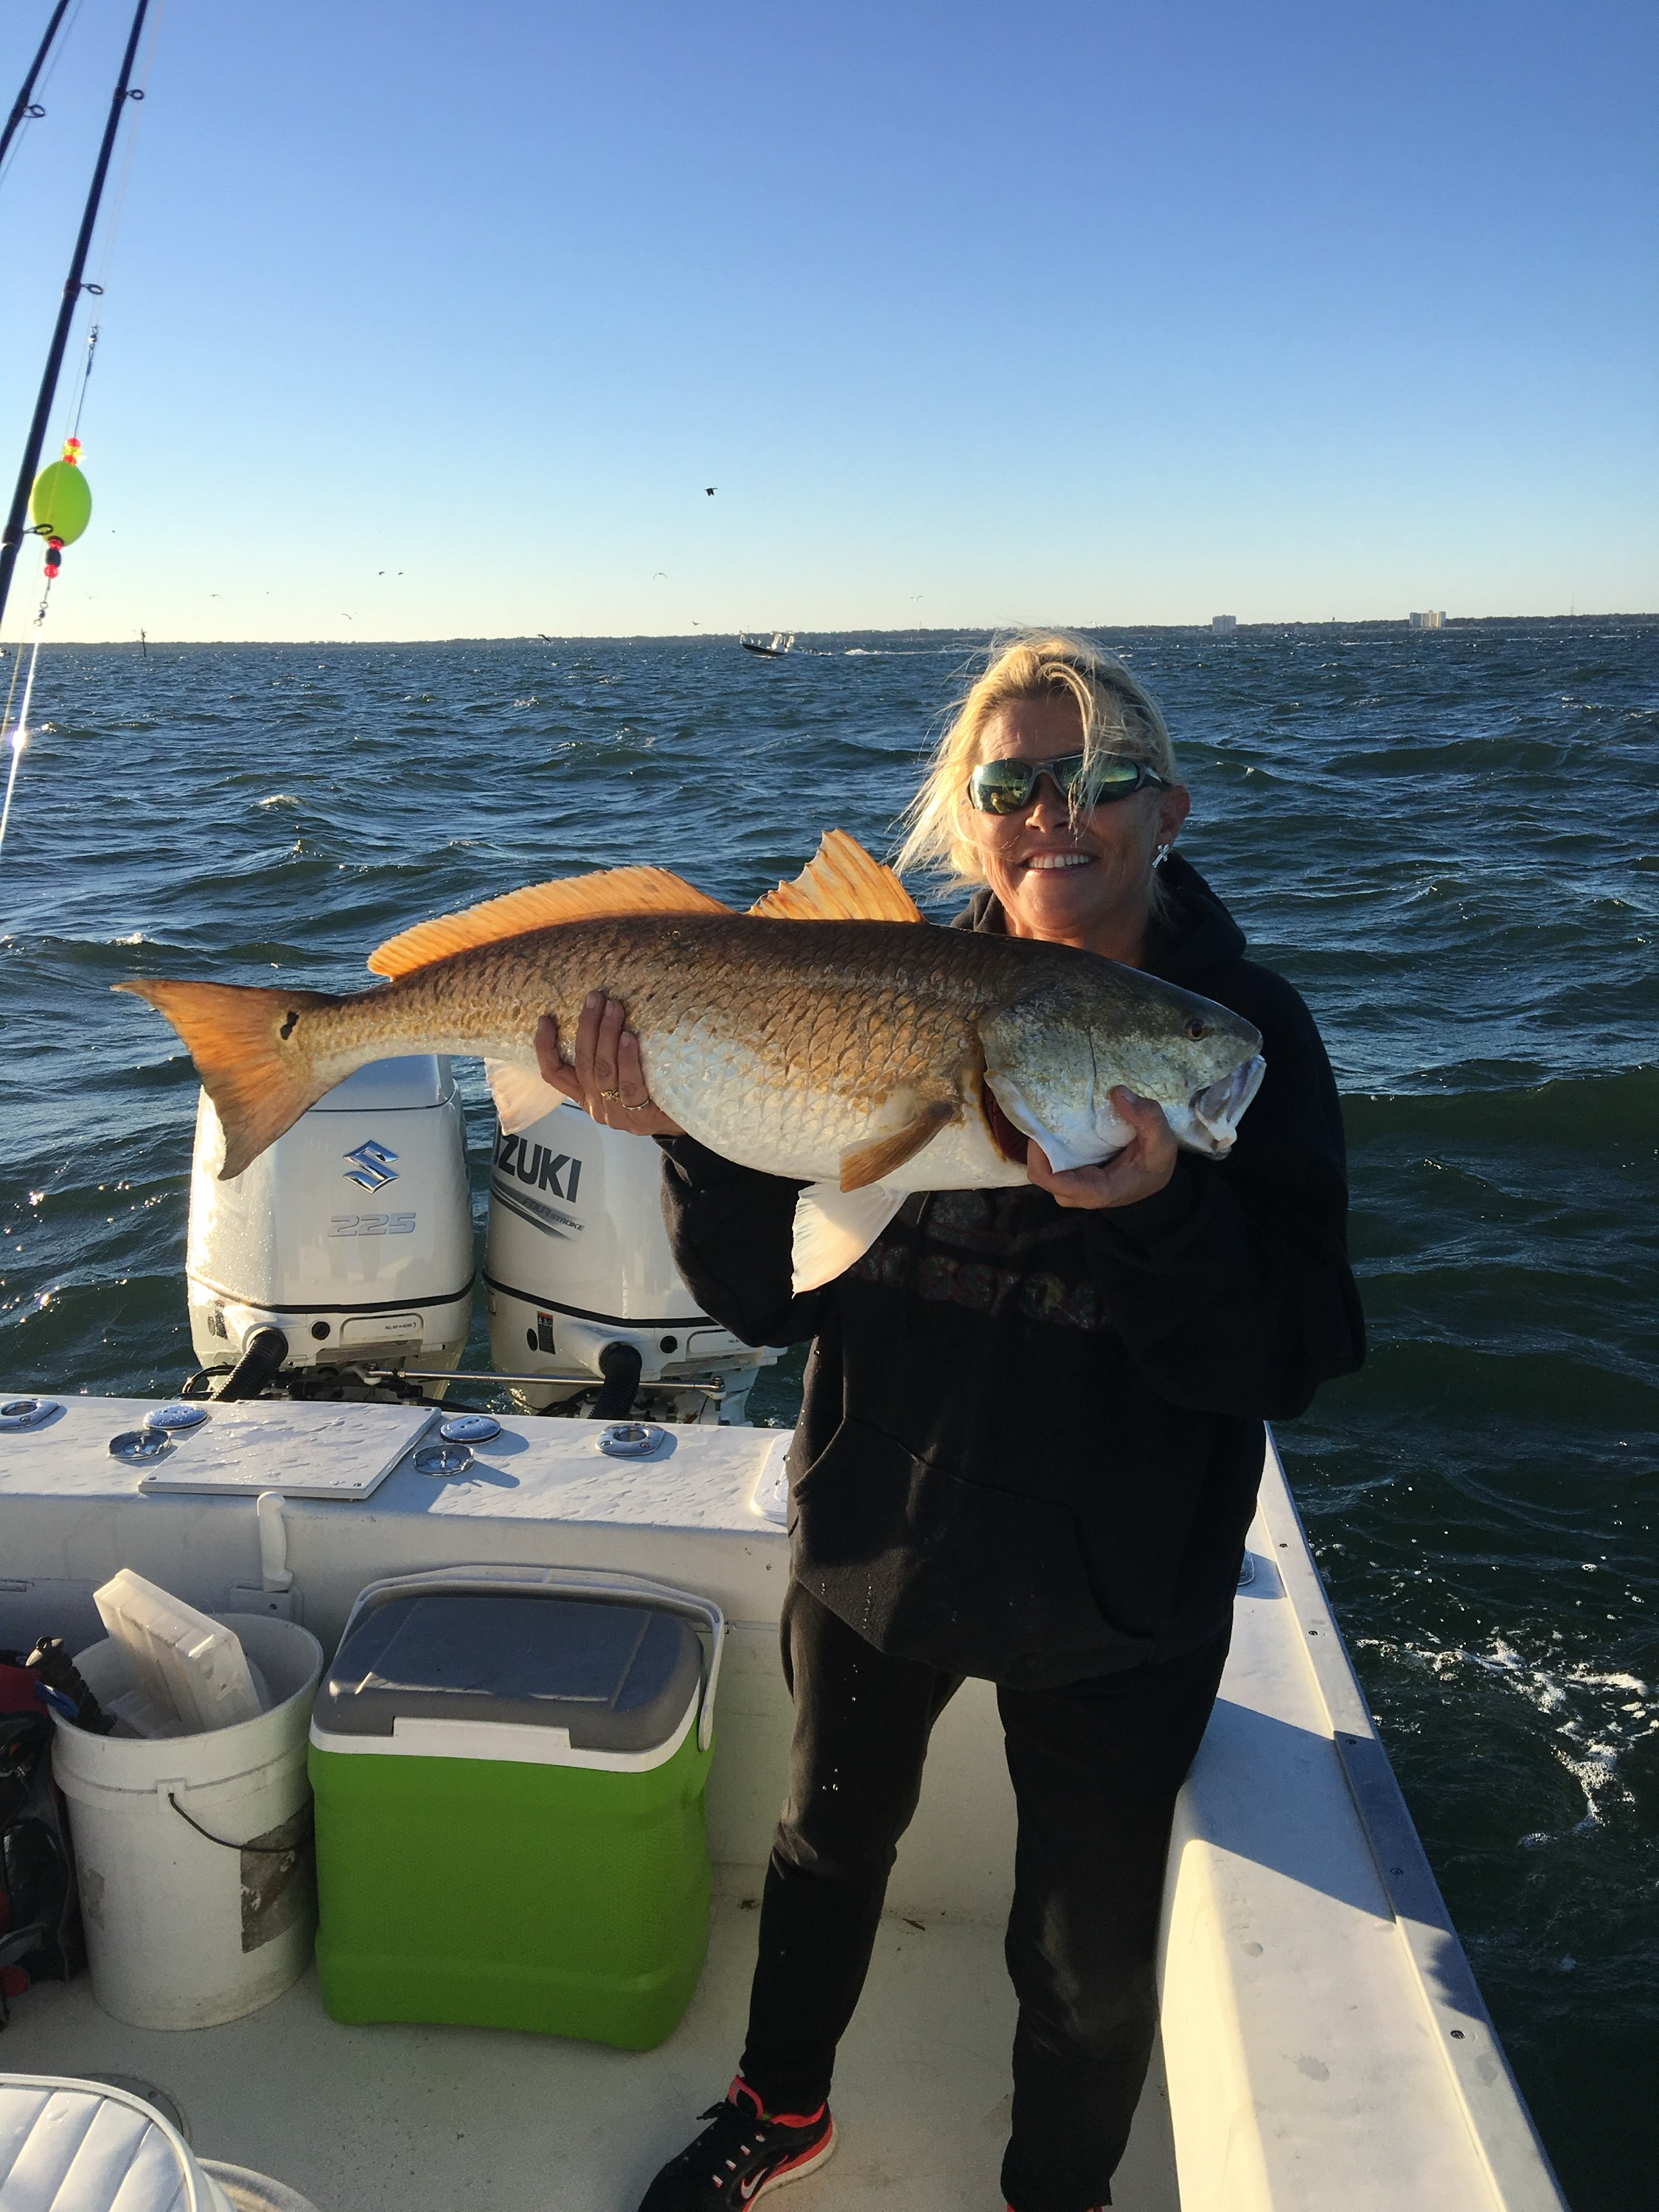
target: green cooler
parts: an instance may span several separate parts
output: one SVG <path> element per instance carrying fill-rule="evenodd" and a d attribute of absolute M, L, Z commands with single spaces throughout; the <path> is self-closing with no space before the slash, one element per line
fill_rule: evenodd
<path fill-rule="evenodd" d="M 361 1592 L 313 1707 L 309 1765 L 316 1808 L 319 1972 L 326 2008 L 340 2021 L 411 2021 L 526 2028 L 645 2050 L 671 2033 L 694 1993 L 706 1949 L 710 1888 L 703 1808 L 723 1620 L 713 1602 L 640 1578 L 569 1571 L 484 1566 L 416 1574 L 375 1583 Z"/>

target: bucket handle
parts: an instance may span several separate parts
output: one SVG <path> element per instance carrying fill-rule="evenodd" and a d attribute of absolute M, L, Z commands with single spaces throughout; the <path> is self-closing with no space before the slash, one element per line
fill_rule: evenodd
<path fill-rule="evenodd" d="M 242 1853 L 292 1860 L 297 1856 L 297 1846 L 277 1847 L 259 1845 L 252 1843 L 240 1843 L 213 1834 L 184 1809 L 172 1789 L 165 1791 L 167 1802 L 181 1819 L 201 1837 L 220 1847 Z"/>

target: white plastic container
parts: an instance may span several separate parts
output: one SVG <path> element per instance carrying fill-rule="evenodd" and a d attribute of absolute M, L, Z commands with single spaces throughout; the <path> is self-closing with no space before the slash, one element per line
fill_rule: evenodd
<path fill-rule="evenodd" d="M 218 1729 L 253 1720 L 264 1708 L 241 1644 L 234 1632 L 128 1569 L 123 1569 L 94 1593 L 94 1601 L 111 1638 L 122 1648 L 131 1686 L 112 1705 L 118 1718 L 126 1718 L 143 1735 L 170 1737 Z"/>
<path fill-rule="evenodd" d="M 96 1735 L 59 1720 L 55 1735 L 54 1776 L 70 1802 L 94 1997 L 111 2014 L 134 2026 L 167 2029 L 204 2027 L 243 2016 L 275 1997 L 301 1974 L 311 1955 L 315 1924 L 314 1859 L 306 1755 L 311 1704 L 324 1660 L 320 1645 L 303 1627 L 275 1618 L 224 1615 L 270 1688 L 270 1710 L 235 1725 L 153 1741 Z M 125 1649 L 112 1639 L 79 1654 L 76 1663 L 101 1703 L 132 1686 Z"/>

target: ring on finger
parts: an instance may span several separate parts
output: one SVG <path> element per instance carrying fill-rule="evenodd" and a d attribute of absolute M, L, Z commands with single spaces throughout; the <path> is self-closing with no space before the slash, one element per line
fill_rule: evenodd
<path fill-rule="evenodd" d="M 601 1089 L 599 1094 L 601 1099 L 608 1103 L 615 1103 L 620 1101 L 623 1095 L 620 1089 Z"/>
<path fill-rule="evenodd" d="M 652 1103 L 648 1098 L 625 1107 L 624 1110 L 629 1114 L 637 1114 L 648 1109 Z"/>

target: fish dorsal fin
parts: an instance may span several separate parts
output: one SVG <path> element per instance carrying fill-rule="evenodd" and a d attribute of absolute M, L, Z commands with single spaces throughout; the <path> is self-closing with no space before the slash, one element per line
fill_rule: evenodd
<path fill-rule="evenodd" d="M 726 914 L 732 909 L 666 870 L 652 866 L 630 866 L 533 885 L 487 901 L 467 909 L 419 924 L 385 942 L 370 955 L 367 964 L 373 973 L 392 979 L 459 952 L 543 927 L 575 921 L 635 915 Z"/>
<path fill-rule="evenodd" d="M 894 871 L 876 861 L 850 834 L 835 829 L 824 834 L 817 854 L 793 883 L 781 884 L 748 910 L 756 917 L 805 921 L 880 921 L 920 922 L 925 919 Z"/>

